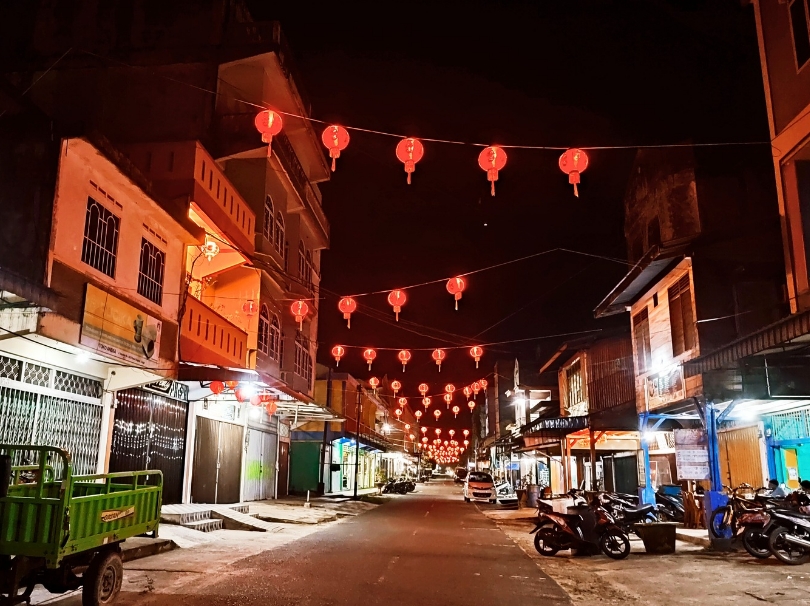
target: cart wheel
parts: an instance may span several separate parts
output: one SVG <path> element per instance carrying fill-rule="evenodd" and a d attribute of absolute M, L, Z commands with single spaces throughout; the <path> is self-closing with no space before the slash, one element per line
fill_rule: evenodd
<path fill-rule="evenodd" d="M 98 606 L 104 604 L 109 604 L 113 602 L 121 589 L 123 572 L 122 560 L 119 551 L 103 551 L 95 555 L 84 575 L 82 602 L 83 606 Z"/>

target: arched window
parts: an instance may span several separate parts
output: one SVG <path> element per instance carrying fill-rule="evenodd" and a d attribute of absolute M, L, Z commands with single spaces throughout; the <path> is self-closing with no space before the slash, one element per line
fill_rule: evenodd
<path fill-rule="evenodd" d="M 265 238 L 272 243 L 274 238 L 274 208 L 271 197 L 267 195 L 265 200 L 264 209 L 264 214 L 263 233 Z"/>
<path fill-rule="evenodd" d="M 295 340 L 295 349 L 294 372 L 298 375 L 306 379 L 311 387 L 312 373 L 312 360 L 307 343 L 299 332 Z"/>
<path fill-rule="evenodd" d="M 274 244 L 275 249 L 278 254 L 283 254 L 283 250 L 285 235 L 285 228 L 284 219 L 281 212 L 277 212 L 276 217 L 275 229 Z"/>
<path fill-rule="evenodd" d="M 281 337 L 280 324 L 277 316 L 274 313 L 270 327 L 270 354 L 271 358 L 279 362 L 280 362 L 280 355 Z"/>
<path fill-rule="evenodd" d="M 298 277 L 300 282 L 305 286 L 309 285 L 308 284 L 306 272 L 306 252 L 304 247 L 303 242 L 299 241 L 298 254 Z"/>
<path fill-rule="evenodd" d="M 313 266 L 312 257 L 310 251 L 306 251 L 306 266 L 305 270 L 306 280 L 305 280 L 308 287 L 311 291 L 313 288 Z"/>
<path fill-rule="evenodd" d="M 263 304 L 260 311 L 258 327 L 258 348 L 260 352 L 266 355 L 269 355 L 271 350 L 271 340 L 270 317 L 269 311 L 266 305 Z"/>

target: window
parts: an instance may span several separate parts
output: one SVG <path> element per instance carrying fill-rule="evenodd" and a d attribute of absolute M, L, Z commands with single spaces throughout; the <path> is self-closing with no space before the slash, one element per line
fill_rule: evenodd
<path fill-rule="evenodd" d="M 670 323 L 672 340 L 673 356 L 677 356 L 694 348 L 696 344 L 695 326 L 689 277 L 688 272 L 674 285 L 668 289 L 668 294 L 670 310 Z"/>
<path fill-rule="evenodd" d="M 308 283 L 306 277 L 306 252 L 304 247 L 303 242 L 299 241 L 298 254 L 298 277 L 300 282 L 306 287 Z"/>
<path fill-rule="evenodd" d="M 304 337 L 300 333 L 296 336 L 295 343 L 295 349 L 294 372 L 298 375 L 306 379 L 309 385 L 311 383 L 312 373 L 312 358 L 304 341 Z"/>
<path fill-rule="evenodd" d="M 274 242 L 275 249 L 277 253 L 282 254 L 283 252 L 283 245 L 285 237 L 285 228 L 283 216 L 280 212 L 277 212 L 276 217 L 275 233 Z"/>
<path fill-rule="evenodd" d="M 289 255 L 289 244 L 285 239 L 282 258 L 283 262 L 284 271 L 289 273 L 289 267 L 288 263 Z"/>
<path fill-rule="evenodd" d="M 120 218 L 115 215 L 92 198 L 88 196 L 85 227 L 81 261 L 112 278 L 115 276 L 118 240 L 120 225 Z"/>
<path fill-rule="evenodd" d="M 144 238 L 142 238 L 137 292 L 149 300 L 158 305 L 162 305 L 162 294 L 165 264 L 165 253 L 149 241 Z"/>
<path fill-rule="evenodd" d="M 807 18 L 808 13 L 807 6 L 807 0 L 793 0 L 789 6 L 790 19 L 794 50 L 797 65 L 797 69 L 801 69 L 810 59 L 810 31 Z"/>
<path fill-rule="evenodd" d="M 263 304 L 260 311 L 258 327 L 258 348 L 260 352 L 266 355 L 270 355 L 270 315 L 267 306 Z"/>
<path fill-rule="evenodd" d="M 652 364 L 651 355 L 650 332 L 648 312 L 646 307 L 633 317 L 633 333 L 636 351 L 637 369 L 639 374 L 646 372 L 651 368 Z"/>
<path fill-rule="evenodd" d="M 270 357 L 280 363 L 281 343 L 281 336 L 280 325 L 278 317 L 274 313 L 270 327 Z"/>
<path fill-rule="evenodd" d="M 272 201 L 269 195 L 265 198 L 264 211 L 264 215 L 263 232 L 265 239 L 272 243 L 273 242 L 275 213 Z"/>
<path fill-rule="evenodd" d="M 306 282 L 309 289 L 311 292 L 313 289 L 313 266 L 312 257 L 310 251 L 307 251 L 306 254 L 306 269 L 305 267 Z"/>
<path fill-rule="evenodd" d="M 581 360 L 578 359 L 566 369 L 567 403 L 566 407 L 570 414 L 579 414 L 576 407 L 584 401 L 582 378 Z"/>

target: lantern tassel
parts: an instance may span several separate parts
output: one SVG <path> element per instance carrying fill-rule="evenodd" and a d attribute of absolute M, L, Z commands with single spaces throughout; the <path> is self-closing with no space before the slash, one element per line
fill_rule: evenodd
<path fill-rule="evenodd" d="M 495 197 L 495 183 L 493 180 L 491 183 L 491 196 Z"/>
<path fill-rule="evenodd" d="M 456 299 L 455 302 L 455 309 L 457 312 L 458 308 L 458 299 Z"/>
<path fill-rule="evenodd" d="M 339 363 L 340 361 L 338 358 L 336 361 L 336 367 L 339 367 Z"/>
<path fill-rule="evenodd" d="M 574 184 L 574 191 L 575 197 L 579 197 L 578 195 L 578 191 L 577 184 Z"/>
<path fill-rule="evenodd" d="M 336 168 L 336 157 L 334 156 L 332 156 L 331 171 L 334 172 L 335 172 Z"/>

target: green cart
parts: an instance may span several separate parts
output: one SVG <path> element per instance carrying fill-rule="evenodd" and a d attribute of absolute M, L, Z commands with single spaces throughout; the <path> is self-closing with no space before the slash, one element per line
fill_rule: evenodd
<path fill-rule="evenodd" d="M 160 471 L 143 471 L 77 476 L 73 476 L 70 454 L 58 447 L 0 444 L 0 606 L 28 603 L 35 584 L 41 584 L 51 593 L 62 593 L 83 587 L 83 606 L 111 603 L 120 591 L 123 573 L 120 543 L 128 538 L 149 533 L 157 537 L 162 497 L 162 475 Z"/>

